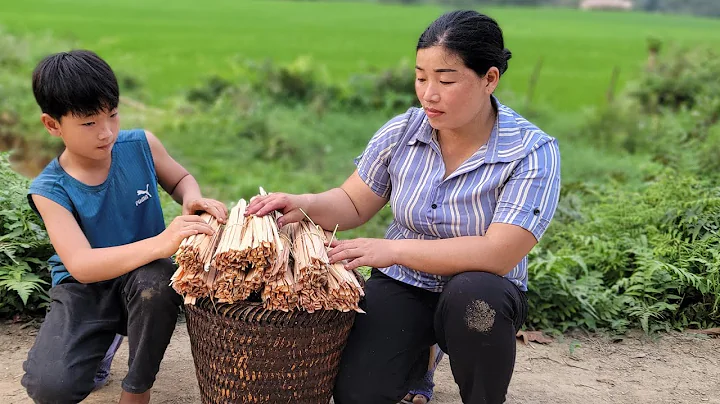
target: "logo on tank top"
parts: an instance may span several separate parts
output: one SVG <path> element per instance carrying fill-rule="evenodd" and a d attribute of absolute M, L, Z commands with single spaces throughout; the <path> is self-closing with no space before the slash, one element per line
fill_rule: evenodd
<path fill-rule="evenodd" d="M 152 196 L 149 191 L 149 184 L 146 184 L 146 189 L 144 190 L 136 190 L 137 196 L 141 196 L 137 201 L 136 199 L 135 205 L 138 206 L 147 200 L 152 197 Z"/>

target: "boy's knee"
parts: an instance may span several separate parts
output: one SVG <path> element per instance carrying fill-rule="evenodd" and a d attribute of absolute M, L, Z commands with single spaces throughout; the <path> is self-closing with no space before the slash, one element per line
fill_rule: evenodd
<path fill-rule="evenodd" d="M 136 280 L 138 282 L 150 284 L 169 284 L 171 276 L 175 272 L 176 268 L 171 259 L 159 259 L 138 268 L 134 271 Z"/>
<path fill-rule="evenodd" d="M 178 306 L 182 303 L 182 299 L 170 285 L 170 279 L 175 269 L 173 263 L 168 259 L 162 259 L 150 263 L 135 270 L 131 275 L 127 291 L 131 301 L 138 303 L 142 306 L 148 305 L 161 310 L 163 307 Z"/>
<path fill-rule="evenodd" d="M 79 402 L 89 395 L 94 386 L 92 380 L 85 381 L 77 380 L 69 370 L 52 369 L 47 366 L 42 366 L 38 369 L 28 367 L 26 363 L 26 372 L 21 381 L 21 383 L 27 391 L 29 397 L 33 399 L 37 404 L 66 403 Z"/>

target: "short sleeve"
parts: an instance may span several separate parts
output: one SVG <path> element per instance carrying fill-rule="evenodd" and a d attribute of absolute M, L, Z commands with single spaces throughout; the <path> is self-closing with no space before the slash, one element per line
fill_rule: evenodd
<path fill-rule="evenodd" d="M 402 137 L 409 120 L 412 114 L 410 110 L 407 112 L 397 116 L 388 122 L 379 129 L 371 139 L 363 153 L 354 160 L 357 167 L 360 178 L 369 186 L 374 193 L 383 198 L 389 198 L 392 186 L 388 169 L 395 148 L 398 142 Z"/>
<path fill-rule="evenodd" d="M 531 232 L 538 241 L 546 231 L 555 212 L 559 198 L 560 184 L 560 154 L 556 139 L 552 139 L 538 147 L 525 157 L 515 169 L 501 191 L 494 214 L 492 222 L 512 224 L 519 226 Z"/>
<path fill-rule="evenodd" d="M 30 207 L 39 215 L 39 213 L 32 199 L 32 195 L 39 195 L 49 199 L 57 203 L 62 206 L 70 212 L 73 213 L 73 204 L 69 196 L 59 184 L 58 179 L 42 174 L 32 181 L 27 196 Z"/>

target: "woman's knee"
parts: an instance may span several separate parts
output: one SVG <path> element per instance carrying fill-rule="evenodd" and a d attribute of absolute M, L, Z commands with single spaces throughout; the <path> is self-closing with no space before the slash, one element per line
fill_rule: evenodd
<path fill-rule="evenodd" d="M 466 272 L 454 276 L 447 284 L 442 292 L 436 313 L 436 325 L 442 325 L 446 327 L 448 322 L 462 323 L 462 327 L 452 327 L 456 329 L 464 329 L 479 336 L 488 335 L 497 327 L 508 328 L 514 328 L 516 318 L 519 314 L 516 300 L 520 292 L 516 288 L 510 281 L 500 276 L 484 272 Z"/>

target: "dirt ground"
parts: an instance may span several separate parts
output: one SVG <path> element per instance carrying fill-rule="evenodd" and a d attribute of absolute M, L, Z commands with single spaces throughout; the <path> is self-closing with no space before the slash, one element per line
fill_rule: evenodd
<path fill-rule="evenodd" d="M 555 403 L 581 404 L 652 403 L 720 403 L 720 340 L 700 335 L 672 333 L 652 338 L 637 334 L 620 339 L 610 339 L 601 336 L 567 335 L 548 345 L 518 343 L 516 368 L 509 390 L 507 404 L 530 403 L 546 404 Z M 152 403 L 199 403 L 199 390 L 196 382 L 186 325 L 181 321 L 176 329 L 153 391 Z M 4 404 L 20 404 L 31 403 L 20 384 L 22 365 L 36 332 L 34 327 L 15 324 L 0 324 L 0 402 Z M 95 404 L 116 402 L 120 392 L 120 384 L 127 368 L 127 346 L 124 342 L 113 364 L 110 381 L 107 386 L 89 396 L 85 402 Z M 461 403 L 458 391 L 451 374 L 449 360 L 444 358 L 436 375 L 436 395 L 432 403 L 437 404 Z"/>

